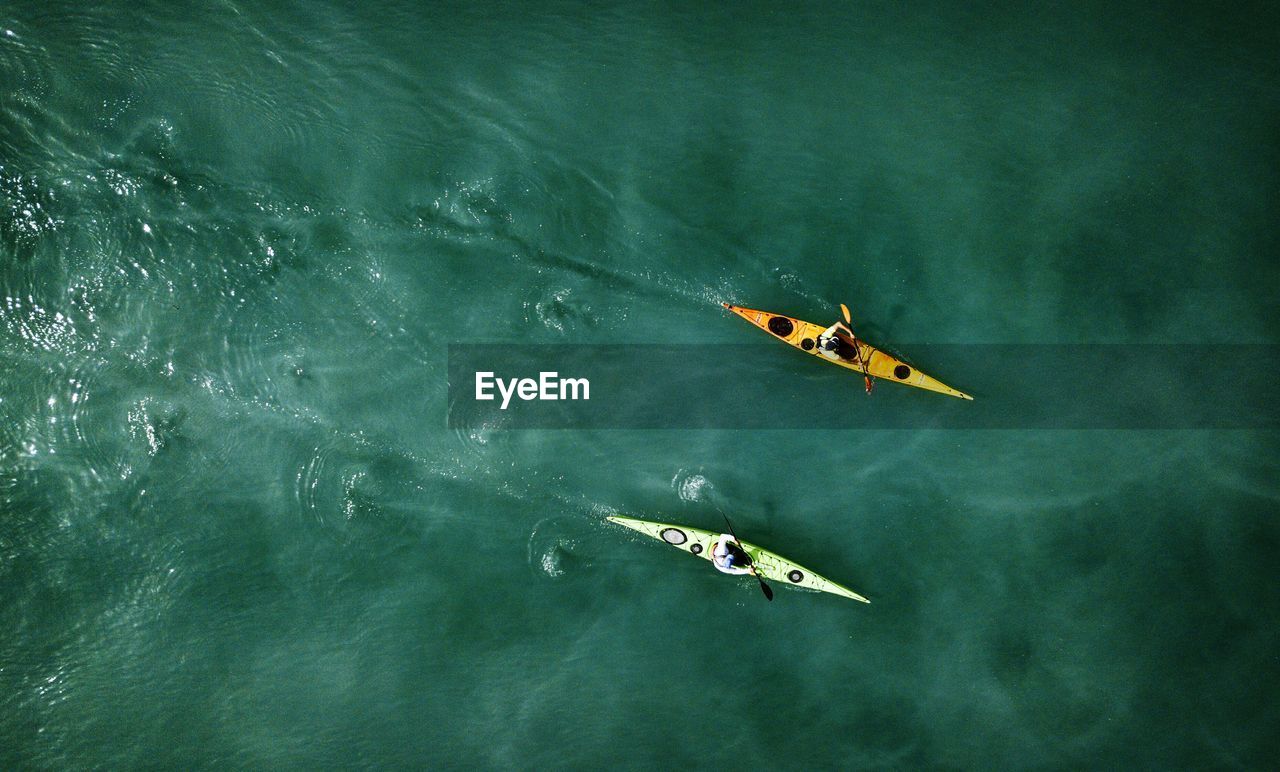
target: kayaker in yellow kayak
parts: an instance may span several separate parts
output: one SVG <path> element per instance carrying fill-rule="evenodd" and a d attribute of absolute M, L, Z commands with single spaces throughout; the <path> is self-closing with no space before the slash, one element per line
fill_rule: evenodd
<path fill-rule="evenodd" d="M 852 341 L 853 333 L 842 323 L 838 321 L 818 336 L 818 347 L 823 356 L 834 361 L 855 361 L 856 353 L 856 347 L 851 351 L 847 348 L 845 352 L 851 356 L 843 356 L 841 349 L 842 338 L 838 333 L 843 333 Z"/>
<path fill-rule="evenodd" d="M 712 563 L 717 570 L 727 574 L 738 575 L 754 573 L 750 566 L 750 558 L 738 545 L 733 536 L 729 534 L 721 534 L 712 551 Z"/>
<path fill-rule="evenodd" d="M 867 394 L 871 394 L 873 387 L 873 382 L 869 376 L 866 363 L 862 359 L 861 351 L 856 337 L 844 323 L 837 321 L 818 336 L 817 343 L 818 350 L 824 357 L 837 362 L 843 361 L 854 363 L 862 370 Z M 847 320 L 849 314 L 847 308 L 842 303 L 841 308 Z"/>
<path fill-rule="evenodd" d="M 774 313 L 724 303 L 724 307 L 773 337 L 809 355 L 862 374 L 869 394 L 875 377 L 971 401 L 971 396 L 949 386 L 917 370 L 906 362 L 847 332 L 853 326 L 847 306 L 840 304 L 845 326 L 836 324 L 825 329 L 822 325 Z M 833 337 L 838 340 L 835 352 L 823 351 L 818 345 L 820 337 L 826 341 Z"/>

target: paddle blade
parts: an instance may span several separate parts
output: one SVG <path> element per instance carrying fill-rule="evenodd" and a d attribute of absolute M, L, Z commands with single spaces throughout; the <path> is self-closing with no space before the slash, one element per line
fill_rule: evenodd
<path fill-rule="evenodd" d="M 773 601 L 774 597 L 774 594 L 772 590 L 763 580 L 759 580 L 763 592 L 768 601 Z"/>
<path fill-rule="evenodd" d="M 840 307 L 845 323 L 851 325 L 851 315 L 848 308 L 845 304 L 841 303 Z"/>

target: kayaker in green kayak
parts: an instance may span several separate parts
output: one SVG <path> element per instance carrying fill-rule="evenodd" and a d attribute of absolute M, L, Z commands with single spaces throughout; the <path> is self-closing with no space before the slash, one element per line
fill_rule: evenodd
<path fill-rule="evenodd" d="M 726 574 L 737 575 L 754 573 L 750 566 L 750 558 L 739 546 L 733 536 L 729 534 L 720 534 L 718 541 L 712 551 L 713 564 L 716 569 Z"/>
<path fill-rule="evenodd" d="M 723 555 L 722 561 L 740 569 L 746 567 L 746 571 L 730 571 L 726 573 L 751 573 L 760 581 L 762 592 L 772 600 L 772 591 L 763 579 L 834 594 L 867 603 L 867 599 L 849 589 L 827 579 L 800 565 L 777 554 L 736 538 L 732 524 L 725 518 L 729 530 L 726 534 L 686 526 L 611 515 L 606 520 L 636 531 L 681 551 L 712 563 L 717 570 L 722 570 L 716 553 Z M 738 552 L 747 553 L 743 557 Z"/>

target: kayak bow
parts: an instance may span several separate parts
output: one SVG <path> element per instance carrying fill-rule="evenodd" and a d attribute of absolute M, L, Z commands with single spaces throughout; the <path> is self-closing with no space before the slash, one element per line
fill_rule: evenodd
<path fill-rule="evenodd" d="M 738 544 L 750 556 L 758 575 L 781 583 L 834 594 L 866 603 L 871 603 L 868 599 L 805 568 L 774 553 L 739 539 Z M 608 516 L 608 520 L 669 544 L 691 554 L 708 560 L 712 559 L 712 550 L 720 535 L 706 530 L 618 516 Z"/>
<path fill-rule="evenodd" d="M 826 328 L 816 324 L 774 313 L 740 307 L 723 302 L 724 307 L 777 338 L 822 360 L 868 375 L 971 401 L 972 397 L 941 382 L 921 372 L 904 362 L 858 339 L 849 347 L 856 346 L 857 351 L 846 359 L 832 360 L 822 354 L 817 348 L 817 338 Z"/>

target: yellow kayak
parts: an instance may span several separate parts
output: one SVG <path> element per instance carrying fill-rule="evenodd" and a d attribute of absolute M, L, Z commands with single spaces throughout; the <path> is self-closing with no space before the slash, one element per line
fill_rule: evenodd
<path fill-rule="evenodd" d="M 725 303 L 724 307 L 781 340 L 820 359 L 864 374 L 971 401 L 972 397 L 921 372 L 904 362 L 858 339 L 843 340 L 839 359 L 829 358 L 818 349 L 817 340 L 827 327 L 774 313 L 740 307 Z"/>

